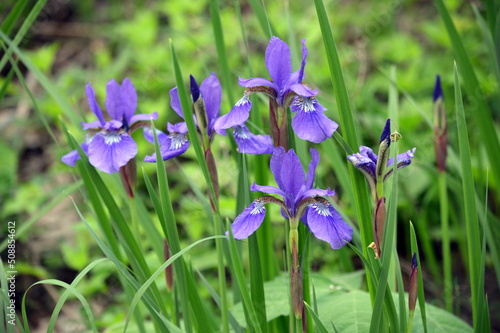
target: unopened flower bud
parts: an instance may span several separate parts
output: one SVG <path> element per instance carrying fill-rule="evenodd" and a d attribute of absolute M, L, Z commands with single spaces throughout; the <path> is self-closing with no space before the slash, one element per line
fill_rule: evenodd
<path fill-rule="evenodd" d="M 411 271 L 409 279 L 409 311 L 411 312 L 415 310 L 416 303 L 417 299 L 418 285 L 418 267 L 416 253 L 414 253 L 413 256 L 411 266 Z"/>
<path fill-rule="evenodd" d="M 447 146 L 447 141 L 448 137 L 447 132 L 447 120 L 446 111 L 444 105 L 443 94 L 440 79 L 440 75 L 436 76 L 436 80 L 433 97 L 434 131 L 434 140 L 436 159 L 436 163 L 439 171 L 444 172 L 446 168 Z"/>

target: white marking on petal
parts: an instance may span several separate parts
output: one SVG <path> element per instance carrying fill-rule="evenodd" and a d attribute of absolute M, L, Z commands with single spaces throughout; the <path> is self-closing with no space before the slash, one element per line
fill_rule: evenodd
<path fill-rule="evenodd" d="M 185 134 L 181 133 L 173 133 L 168 136 L 171 138 L 170 150 L 177 150 L 179 149 L 188 141 Z"/>
<path fill-rule="evenodd" d="M 243 139 L 249 139 L 250 137 L 248 133 L 246 132 L 242 126 L 235 126 L 234 129 L 234 136 Z"/>
<path fill-rule="evenodd" d="M 324 216 L 332 216 L 332 215 L 329 210 L 329 205 L 326 205 L 318 202 L 310 206 L 314 209 L 315 209 L 318 214 Z"/>
<path fill-rule="evenodd" d="M 249 96 L 248 94 L 244 94 L 244 96 L 239 100 L 238 101 L 235 105 L 236 106 L 240 106 L 244 104 L 247 104 L 249 101 Z"/>
<path fill-rule="evenodd" d="M 310 112 L 315 111 L 314 98 L 300 97 L 298 97 L 294 102 L 293 104 L 299 107 L 301 111 L 308 112 Z"/>
<path fill-rule="evenodd" d="M 254 207 L 250 213 L 250 215 L 262 214 L 261 213 L 265 210 L 263 202 L 254 202 Z"/>
<path fill-rule="evenodd" d="M 112 145 L 120 142 L 122 138 L 120 133 L 116 131 L 112 131 L 108 132 L 103 135 L 105 144 L 110 145 Z"/>

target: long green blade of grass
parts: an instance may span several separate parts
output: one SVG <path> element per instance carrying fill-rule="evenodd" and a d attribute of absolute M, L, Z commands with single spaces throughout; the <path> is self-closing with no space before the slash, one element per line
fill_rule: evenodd
<path fill-rule="evenodd" d="M 113 253 L 105 243 L 101 240 L 90 226 L 79 210 L 77 205 L 73 202 L 75 208 L 82 221 L 93 238 L 106 257 L 113 262 L 118 272 L 134 290 L 139 290 L 141 285 L 139 283 L 129 270 Z M 166 319 L 151 293 L 147 292 L 144 296 L 144 303 L 152 316 L 161 330 L 167 332 L 181 333 L 182 331 L 168 320 Z"/>
<path fill-rule="evenodd" d="M 144 284 L 140 287 L 129 306 L 129 310 L 132 312 L 138 304 L 141 299 L 146 291 L 154 282 L 160 275 L 164 273 L 166 268 L 171 265 L 179 258 L 193 248 L 201 243 L 209 240 L 213 240 L 219 238 L 225 238 L 225 236 L 213 236 L 201 239 L 191 244 L 185 248 L 178 252 L 173 255 L 158 268 Z M 125 332 L 132 317 L 128 316 L 125 323 L 124 332 Z"/>
<path fill-rule="evenodd" d="M 381 326 L 384 310 L 385 308 L 392 331 L 399 332 L 400 328 L 392 297 L 388 284 L 389 274 L 391 271 L 391 249 L 396 248 L 396 234 L 397 212 L 398 187 L 397 184 L 398 177 L 397 167 L 398 163 L 394 163 L 392 167 L 393 168 L 392 181 L 392 188 L 387 211 L 387 216 L 384 229 L 384 233 L 382 245 L 381 263 L 381 267 L 378 286 L 376 292 L 370 326 L 370 332 L 377 332 L 382 331 Z M 398 151 L 397 150 L 397 142 L 391 142 L 392 152 L 393 159 L 397 160 Z"/>
<path fill-rule="evenodd" d="M 359 146 L 355 124 L 343 75 L 338 53 L 324 5 L 322 0 L 314 0 L 329 65 L 331 78 L 335 96 L 339 107 L 340 127 L 344 137 L 351 150 Z M 371 224 L 371 219 L 370 204 L 365 180 L 362 174 L 356 170 L 350 164 L 349 171 L 356 200 L 356 209 L 361 235 L 364 254 L 368 255 L 367 248 L 373 239 L 373 234 Z"/>
<path fill-rule="evenodd" d="M 417 257 L 418 275 L 418 301 L 420 309 L 422 324 L 423 322 L 424 333 L 427 333 L 427 319 L 425 301 L 424 286 L 422 274 L 423 268 L 422 270 L 422 265 L 420 259 L 420 255 L 418 246 L 416 233 L 412 222 L 410 220 L 410 235 L 411 249 L 411 253 L 416 253 Z"/>
<path fill-rule="evenodd" d="M 481 319 L 478 315 L 484 305 L 484 295 L 479 295 L 479 290 L 484 289 L 484 280 L 480 280 L 481 264 L 481 239 L 475 197 L 474 178 L 472 170 L 470 148 L 463 104 L 457 67 L 455 65 L 455 103 L 457 115 L 457 125 L 462 177 L 464 204 L 464 208 L 468 250 L 470 282 L 471 292 L 471 299 L 473 314 L 473 319 L 474 327 L 478 326 Z"/>
<path fill-rule="evenodd" d="M 62 281 L 54 279 L 48 279 L 44 280 L 38 281 L 29 287 L 23 295 L 21 307 L 22 307 L 22 315 L 25 327 L 27 328 L 29 327 L 29 323 L 26 311 L 26 297 L 29 290 L 33 287 L 37 285 L 43 284 L 56 285 L 64 288 L 71 292 L 75 296 L 76 296 L 81 303 L 89 319 L 90 324 L 93 332 L 98 333 L 97 328 L 95 324 L 95 318 L 92 310 L 89 303 L 85 298 L 79 291 L 74 288 L 74 286 Z M 52 332 L 53 328 L 49 326 L 47 332 Z M 55 325 L 55 320 L 53 324 Z"/>
<path fill-rule="evenodd" d="M 473 67 L 470 60 L 467 55 L 466 51 L 461 38 L 455 27 L 448 11 L 442 0 L 436 0 L 438 8 L 446 28 L 453 47 L 457 64 L 463 79 L 465 89 L 471 102 L 475 107 L 470 111 L 478 128 L 479 135 L 487 153 L 494 177 L 494 182 L 498 185 L 500 181 L 500 159 L 498 159 L 498 153 L 500 149 L 499 139 L 495 130 L 493 118 L 486 102 L 486 97 L 477 78 Z"/>
<path fill-rule="evenodd" d="M 52 313 L 47 330 L 48 332 L 52 332 L 54 330 L 56 322 L 58 315 L 62 308 L 65 302 L 72 292 L 73 289 L 66 288 L 68 289 L 62 294 L 57 303 Z M 94 261 L 88 265 L 77 275 L 73 281 L 70 286 L 74 289 L 78 283 L 96 266 L 101 263 L 109 259 L 102 258 Z M 95 323 L 91 323 L 91 325 L 95 325 Z"/>
<path fill-rule="evenodd" d="M 256 16 L 265 35 L 267 35 L 269 39 L 273 36 L 277 35 L 276 34 L 274 29 L 268 17 L 264 6 L 262 1 L 257 0 L 249 0 L 250 5 L 252 8 Z"/>
<path fill-rule="evenodd" d="M 0 39 L 4 41 L 13 51 L 28 69 L 32 73 L 47 92 L 51 95 L 54 100 L 60 107 L 67 118 L 70 119 L 73 124 L 80 124 L 81 120 L 74 111 L 73 107 L 69 103 L 66 98 L 62 97 L 65 95 L 59 91 L 59 90 L 25 54 L 12 42 L 10 38 L 1 31 L 0 32 Z"/>
<path fill-rule="evenodd" d="M 17 47 L 24 37 L 36 19 L 43 8 L 47 0 L 38 0 L 33 7 L 28 15 L 23 21 L 23 23 L 20 28 L 13 40 L 10 43 L 4 40 L 9 46 L 8 50 L 4 54 L 0 61 L 0 71 L 2 70 L 11 56 L 13 51 Z M 1 29 L 5 37 L 9 33 L 5 30 Z M 17 6 L 13 9 L 16 11 L 20 9 Z M 14 15 L 20 15 L 19 11 L 14 13 Z"/>
<path fill-rule="evenodd" d="M 232 233 L 232 229 L 228 226 L 230 256 L 231 258 L 232 266 L 231 266 L 234 271 L 234 275 L 236 279 L 236 283 L 238 284 L 238 288 L 241 292 L 242 302 L 248 327 L 252 328 L 253 331 L 257 333 L 262 333 L 260 324 L 259 319 L 253 304 L 247 284 L 245 280 L 244 274 L 241 262 L 235 240 Z"/>
<path fill-rule="evenodd" d="M 210 0 L 210 11 L 213 29 L 214 33 L 215 43 L 217 51 L 217 58 L 219 62 L 219 66 L 222 73 L 222 86 L 226 93 L 230 106 L 234 105 L 234 97 L 232 89 L 232 85 L 231 74 L 228 63 L 226 54 L 227 54 L 225 45 L 224 40 L 224 36 L 221 22 L 220 18 L 219 1 L 217 0 Z"/>
<path fill-rule="evenodd" d="M 18 19 L 22 14 L 25 7 L 27 3 L 27 0 L 18 0 L 8 15 L 5 19 L 0 27 L 1 32 L 2 31 L 7 35 L 9 35 Z"/>

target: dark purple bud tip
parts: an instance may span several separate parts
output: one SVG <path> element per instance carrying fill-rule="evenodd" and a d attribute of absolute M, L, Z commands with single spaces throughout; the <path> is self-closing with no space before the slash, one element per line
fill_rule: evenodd
<path fill-rule="evenodd" d="M 414 253 L 412 259 L 411 267 L 413 271 L 414 270 L 417 269 L 418 266 L 416 253 Z"/>
<path fill-rule="evenodd" d="M 390 144 L 390 119 L 387 119 L 386 123 L 384 128 L 380 139 L 380 143 L 386 141 L 389 146 Z"/>
<path fill-rule="evenodd" d="M 194 102 L 196 102 L 199 98 L 200 92 L 199 87 L 195 79 L 191 74 L 190 76 L 190 90 L 193 101 Z"/>
<path fill-rule="evenodd" d="M 436 80 L 433 95 L 433 101 L 435 102 L 437 99 L 442 98 L 443 98 L 443 94 L 441 84 L 440 75 L 436 75 Z"/>

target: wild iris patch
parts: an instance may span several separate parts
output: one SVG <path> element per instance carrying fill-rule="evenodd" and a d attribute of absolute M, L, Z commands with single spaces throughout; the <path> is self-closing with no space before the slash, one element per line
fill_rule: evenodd
<path fill-rule="evenodd" d="M 8 156 L 17 143 L 31 138 L 19 135 L 11 148 L 0 141 L 0 149 L 6 165 L 15 165 L 13 175 L 23 180 L 18 191 L 3 183 L 7 173 L 1 172 L 0 200 L 7 198 L 3 214 L 6 219 L 19 220 L 18 241 L 29 247 L 28 232 L 47 229 L 30 227 L 53 206 L 66 201 L 69 192 L 86 229 L 70 227 L 77 235 L 58 238 L 49 254 L 63 254 L 55 264 L 72 268 L 53 271 L 47 266 L 48 281 L 36 282 L 65 286 L 49 322 L 48 332 L 59 331 L 64 319 L 55 320 L 67 297 L 83 305 L 81 331 L 194 332 L 295 332 L 471 332 L 471 327 L 453 315 L 467 318 L 478 332 L 489 332 L 488 302 L 486 296 L 496 286 L 493 272 L 500 272 L 496 239 L 500 238 L 496 216 L 499 172 L 493 154 L 499 150 L 491 107 L 495 103 L 498 69 L 483 64 L 476 74 L 466 55 L 470 48 L 481 59 L 494 59 L 495 4 L 487 0 L 470 21 L 466 6 L 460 6 L 461 22 L 472 29 L 477 19 L 481 30 L 471 31 L 471 36 L 482 34 L 488 45 L 469 40 L 464 48 L 442 1 L 435 0 L 452 43 L 438 45 L 443 38 L 435 38 L 436 9 L 427 2 L 398 3 L 402 9 L 395 19 L 388 0 L 383 0 L 360 11 L 354 2 L 343 2 L 340 15 L 321 0 L 314 0 L 315 11 L 301 3 L 241 2 L 208 1 L 205 5 L 172 0 L 148 0 L 148 6 L 114 6 L 98 3 L 103 15 L 81 15 L 81 21 L 92 16 L 92 35 L 85 28 L 91 24 L 70 24 L 71 16 L 83 5 L 58 2 L 65 16 L 47 27 L 60 26 L 90 42 L 54 43 L 38 52 L 23 36 L 39 12 L 46 13 L 43 0 L 18 2 L 2 24 L 0 39 L 6 49 L 0 63 L 3 75 L 0 101 L 8 102 L 0 118 L 2 138 L 12 129 L 4 123 L 36 113 L 58 145 L 39 150 L 54 153 L 75 170 L 61 165 L 35 179 L 50 179 L 60 171 L 70 174 L 63 182 L 43 183 L 43 198 L 35 198 L 36 181 L 25 184 L 23 173 L 34 165 L 30 148 Z M 83 128 L 87 136 L 78 151 L 58 150 L 60 134 L 58 118 L 71 130 Z M 29 332 L 31 290 L 23 300 L 22 313 L 19 330 Z M 360 145 L 388 117 L 376 150 Z M 85 98 L 95 117 L 84 124 L 73 106 Z M 454 96 L 457 122 L 448 138 L 447 125 L 455 113 L 446 113 L 444 96 Z M 103 104 L 87 82 L 118 77 L 107 84 Z M 411 12 L 428 13 L 418 34 L 412 30 Z M 31 80 L 22 81 L 27 72 L 46 89 L 53 101 L 41 92 L 31 93 Z M 169 123 L 157 123 L 158 114 L 135 114 L 154 107 L 164 111 Z M 85 55 L 84 71 L 60 70 Z M 12 257 L 13 235 L 0 243 L 0 251 Z M 469 115 L 482 131 L 468 142 Z M 84 287 L 98 280 L 113 283 L 111 290 Z M 463 106 L 459 78 L 463 78 L 468 98 Z M 37 35 L 50 36 L 54 29 L 32 29 Z M 367 13 L 385 13 L 383 20 L 363 17 Z M 104 293 L 109 294 L 104 305 L 91 298 Z M 434 70 L 442 70 L 432 94 Z M 79 218 L 64 215 L 62 227 Z M 446 308 L 446 312 L 426 303 L 426 298 Z M 128 195 L 116 190 L 120 177 Z M 331 24 L 327 13 L 343 16 Z M 148 143 L 132 132 L 141 128 Z M 456 60 L 455 83 L 449 64 Z M 0 290 L 5 286 L 5 274 L 0 274 Z M 55 279 L 68 281 L 80 272 L 70 286 Z M 71 271 L 71 277 L 59 276 L 59 271 Z M 435 146 L 436 170 L 430 153 Z M 101 261 L 109 264 L 94 274 Z M 23 96 L 29 96 L 32 102 L 27 108 Z M 412 160 L 425 151 L 418 165 Z M 50 75 L 57 75 L 56 85 L 51 83 Z M 106 311 L 93 313 L 95 305 Z M 454 148 L 447 159 L 448 144 Z M 459 250 L 453 260 L 451 249 Z M 69 131 L 66 137 L 76 145 Z M 423 290 L 428 283 L 436 288 Z"/>

